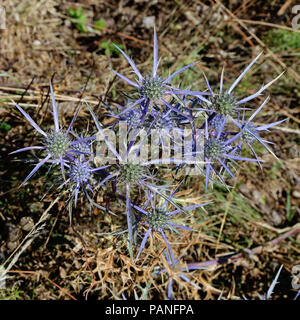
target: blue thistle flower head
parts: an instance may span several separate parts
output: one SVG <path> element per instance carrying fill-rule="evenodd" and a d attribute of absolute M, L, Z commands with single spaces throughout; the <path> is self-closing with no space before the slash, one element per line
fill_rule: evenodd
<path fill-rule="evenodd" d="M 166 85 L 162 79 L 158 76 L 152 77 L 154 76 L 146 76 L 142 81 L 142 83 L 139 90 L 140 94 L 140 96 L 149 99 L 155 103 L 160 101 L 166 93 Z"/>
<path fill-rule="evenodd" d="M 211 120 L 209 123 L 210 127 L 214 130 L 219 130 L 223 124 L 224 120 L 224 117 L 220 114 L 216 114 Z"/>
<path fill-rule="evenodd" d="M 218 139 L 214 137 L 212 137 L 207 140 L 204 145 L 204 158 L 209 161 L 212 162 L 214 162 L 218 160 L 219 159 L 223 159 L 224 157 L 224 153 L 231 147 L 225 145 L 225 142 L 220 139 Z"/>
<path fill-rule="evenodd" d="M 217 130 L 213 127 L 211 131 L 207 121 L 205 123 L 205 139 L 203 151 L 204 155 L 204 159 L 207 163 L 205 165 L 205 177 L 206 175 L 205 184 L 205 188 L 207 189 L 210 178 L 211 173 L 215 173 L 224 185 L 226 185 L 224 180 L 219 173 L 216 166 L 221 166 L 232 178 L 236 178 L 228 166 L 232 160 L 239 160 L 259 162 L 258 158 L 254 159 L 241 157 L 237 154 L 240 150 L 238 143 L 236 144 L 244 133 L 246 128 L 242 128 L 240 132 L 234 135 L 228 139 L 225 130 L 224 132 L 225 122 L 224 120 L 222 124 Z"/>
<path fill-rule="evenodd" d="M 179 93 L 186 94 L 196 96 L 208 94 L 207 93 L 196 91 L 188 91 L 179 89 L 172 87 L 169 83 L 175 76 L 182 72 L 186 69 L 196 64 L 194 63 L 190 64 L 182 68 L 171 75 L 167 79 L 163 79 L 157 75 L 158 63 L 159 65 L 158 56 L 158 45 L 156 31 L 154 27 L 154 35 L 153 58 L 153 65 L 152 74 L 144 77 L 140 72 L 136 66 L 134 62 L 123 50 L 116 46 L 117 50 L 121 52 L 131 66 L 134 72 L 138 78 L 137 83 L 132 81 L 126 77 L 113 70 L 114 73 L 122 79 L 137 89 L 139 94 L 139 98 L 132 103 L 121 112 L 125 113 L 134 108 L 135 106 L 140 105 L 142 106 L 143 118 L 144 118 L 148 111 L 149 107 L 151 107 L 155 104 L 160 104 L 165 106 L 171 109 L 176 112 L 178 111 L 168 103 L 165 99 L 166 96 Z"/>
<path fill-rule="evenodd" d="M 175 210 L 169 210 L 167 206 L 170 200 L 174 205 L 174 201 L 171 199 L 176 191 L 174 191 L 170 197 L 168 197 L 162 205 L 156 205 L 156 195 L 153 196 L 152 193 L 147 193 L 148 200 L 151 204 L 151 208 L 149 210 L 145 210 L 137 206 L 133 207 L 145 216 L 146 220 L 144 224 L 148 225 L 148 229 L 144 236 L 137 255 L 136 262 L 145 245 L 150 233 L 155 232 L 159 232 L 162 236 L 167 246 L 170 255 L 173 261 L 175 260 L 171 247 L 164 232 L 167 230 L 178 232 L 177 229 L 192 230 L 191 228 L 181 225 L 172 222 L 172 217 L 176 214 L 193 210 L 197 208 L 202 207 L 208 204 L 208 203 L 193 205 L 195 206 L 183 207 L 179 207 Z"/>
<path fill-rule="evenodd" d="M 34 173 L 38 171 L 39 168 L 48 162 L 60 164 L 61 170 L 64 177 L 64 167 L 68 161 L 68 157 L 72 157 L 70 153 L 72 148 L 71 147 L 71 143 L 68 137 L 70 131 L 80 109 L 80 106 L 77 110 L 69 126 L 66 130 L 61 129 L 59 125 L 58 115 L 58 111 L 51 83 L 50 84 L 50 89 L 52 102 L 52 106 L 54 121 L 54 130 L 47 133 L 39 127 L 36 123 L 19 105 L 15 104 L 17 108 L 25 117 L 34 128 L 39 133 L 44 137 L 44 146 L 34 146 L 18 149 L 10 154 L 13 154 L 24 151 L 37 149 L 46 151 L 46 157 L 38 163 L 35 167 L 21 184 L 22 185 L 30 179 Z"/>
<path fill-rule="evenodd" d="M 70 166 L 69 171 L 68 173 L 71 185 L 76 185 L 76 187 L 78 187 L 86 185 L 92 178 L 92 169 L 89 164 L 89 161 L 82 161 L 79 159 L 75 159 L 75 160 Z"/>
<path fill-rule="evenodd" d="M 260 126 L 257 126 L 252 123 L 252 121 L 254 118 L 261 110 L 268 101 L 269 97 L 268 96 L 265 100 L 257 110 L 251 115 L 247 121 L 245 119 L 245 115 L 244 113 L 241 122 L 234 120 L 233 119 L 234 124 L 242 131 L 240 145 L 243 141 L 250 149 L 257 160 L 257 156 L 253 147 L 252 144 L 257 141 L 263 145 L 275 158 L 276 156 L 267 144 L 271 144 L 271 142 L 264 139 L 260 137 L 260 133 L 273 127 L 282 123 L 288 119 L 285 119 L 268 124 Z"/>
<path fill-rule="evenodd" d="M 128 126 L 128 131 L 132 129 L 137 129 L 142 128 L 142 123 L 143 113 L 141 109 L 140 108 L 136 108 L 130 109 L 125 112 L 121 112 L 124 108 L 124 106 L 118 105 L 116 106 L 117 110 L 117 113 L 116 111 L 112 111 L 112 107 L 107 105 L 106 106 L 106 107 L 109 112 L 109 116 L 112 117 L 116 118 L 119 120 L 115 123 L 122 122 L 126 122 L 127 128 Z M 126 106 L 130 103 L 127 101 Z"/>
<path fill-rule="evenodd" d="M 252 100 L 257 97 L 280 77 L 283 73 L 278 76 L 267 84 L 262 86 L 259 90 L 249 96 L 242 99 L 238 99 L 234 96 L 233 91 L 234 89 L 262 54 L 261 52 L 243 71 L 230 87 L 228 90 L 224 91 L 223 89 L 224 67 L 221 74 L 220 83 L 220 88 L 218 93 L 215 93 L 211 87 L 207 79 L 204 75 L 210 94 L 211 94 L 208 99 L 207 99 L 201 95 L 197 98 L 207 105 L 207 108 L 195 108 L 195 110 L 199 110 L 209 112 L 214 112 L 224 117 L 226 121 L 229 119 L 233 121 L 233 116 L 243 110 L 248 110 L 239 106 L 243 104 Z"/>
<path fill-rule="evenodd" d="M 153 231 L 158 231 L 167 229 L 171 229 L 170 228 L 169 222 L 170 218 L 166 209 L 158 208 L 155 209 L 150 211 L 147 216 L 147 221 L 150 227 Z"/>
<path fill-rule="evenodd" d="M 129 110 L 124 116 L 119 119 L 121 120 L 125 120 L 127 123 L 127 127 L 128 125 L 129 129 L 137 129 L 141 127 L 141 120 L 143 116 L 142 111 L 138 108 L 134 108 L 136 109 Z"/>
<path fill-rule="evenodd" d="M 67 179 L 57 188 L 61 188 L 67 184 L 70 186 L 71 198 L 74 198 L 75 206 L 76 207 L 77 202 L 79 194 L 82 191 L 87 198 L 91 204 L 95 204 L 89 196 L 86 190 L 90 190 L 93 194 L 94 192 L 92 186 L 95 185 L 94 173 L 103 170 L 109 166 L 104 166 L 95 168 L 91 166 L 91 162 L 93 161 L 93 157 L 87 160 L 86 161 L 83 154 L 78 158 L 73 158 L 72 162 L 70 162 L 65 166 L 68 168 L 66 172 Z M 103 209 L 100 205 L 95 205 L 100 208 Z"/>
<path fill-rule="evenodd" d="M 78 140 L 75 141 L 71 143 L 72 149 L 72 151 L 76 154 L 80 155 L 81 154 L 87 155 L 91 154 L 91 140 L 94 140 L 94 137 L 83 138 L 82 134 L 80 139 L 79 137 Z"/>

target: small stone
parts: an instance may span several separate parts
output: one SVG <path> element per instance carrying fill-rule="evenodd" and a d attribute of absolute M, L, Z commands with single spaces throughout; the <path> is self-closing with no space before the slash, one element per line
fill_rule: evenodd
<path fill-rule="evenodd" d="M 64 279 L 66 278 L 67 274 L 65 269 L 61 267 L 59 267 L 59 273 L 61 278 Z"/>
<path fill-rule="evenodd" d="M 257 190 L 253 190 L 253 193 L 252 194 L 255 202 L 257 203 L 261 203 L 262 195 L 261 197 L 261 192 Z"/>
<path fill-rule="evenodd" d="M 277 211 L 273 210 L 271 216 L 272 221 L 275 226 L 277 226 L 281 224 L 282 222 L 282 217 Z"/>
<path fill-rule="evenodd" d="M 18 240 L 22 237 L 22 233 L 21 229 L 17 226 L 10 224 L 8 227 L 8 242 L 18 242 Z"/>
<path fill-rule="evenodd" d="M 33 45 L 36 46 L 40 46 L 41 44 L 42 43 L 38 40 L 34 40 Z"/>
<path fill-rule="evenodd" d="M 299 199 L 300 197 L 300 192 L 296 190 L 295 189 L 292 193 L 292 196 L 295 198 Z"/>
<path fill-rule="evenodd" d="M 29 231 L 33 228 L 34 224 L 34 222 L 32 218 L 28 216 L 23 216 L 25 217 L 22 217 L 20 221 L 20 225 L 23 231 Z"/>

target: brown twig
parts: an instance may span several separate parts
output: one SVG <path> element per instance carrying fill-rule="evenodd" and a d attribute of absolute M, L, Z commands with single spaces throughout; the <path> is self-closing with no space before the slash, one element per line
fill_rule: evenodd
<path fill-rule="evenodd" d="M 228 256 L 223 257 L 218 259 L 205 261 L 206 262 L 199 262 L 191 263 L 187 264 L 187 268 L 191 270 L 194 269 L 205 269 L 212 266 L 227 263 L 231 263 L 240 259 L 244 257 L 244 252 L 240 252 L 242 253 L 235 254 Z M 288 232 L 285 233 L 281 236 L 263 245 L 257 247 L 251 250 L 250 249 L 250 254 L 259 254 L 263 252 L 267 247 L 273 247 L 275 246 L 282 241 L 298 233 L 300 233 L 300 223 L 298 223 Z"/>
<path fill-rule="evenodd" d="M 247 24 L 262 25 L 271 27 L 286 30 L 300 33 L 300 30 L 298 30 L 282 25 L 275 24 L 267 22 L 254 20 L 240 19 L 238 20 L 240 21 Z"/>

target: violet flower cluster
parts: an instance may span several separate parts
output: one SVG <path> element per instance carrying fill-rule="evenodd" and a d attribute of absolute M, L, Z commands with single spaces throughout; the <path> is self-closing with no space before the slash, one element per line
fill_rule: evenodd
<path fill-rule="evenodd" d="M 253 112 L 248 103 L 261 95 L 278 77 L 248 96 L 240 98 L 233 91 L 250 69 L 259 59 L 261 53 L 246 67 L 235 81 L 226 90 L 224 82 L 224 68 L 221 73 L 219 90 L 214 90 L 204 75 L 206 86 L 196 91 L 185 88 L 181 89 L 175 86 L 175 79 L 186 70 L 196 66 L 195 62 L 184 67 L 166 77 L 159 75 L 158 42 L 154 28 L 153 67 L 150 73 L 140 71 L 134 62 L 124 51 L 117 47 L 132 68 L 137 80 L 131 80 L 117 71 L 113 71 L 124 83 L 134 88 L 134 92 L 129 94 L 124 105 L 111 105 L 106 103 L 104 108 L 108 115 L 115 120 L 104 126 L 90 106 L 85 103 L 95 124 L 97 133 L 88 137 L 79 136 L 74 133 L 73 127 L 80 108 L 77 109 L 73 118 L 66 130 L 59 125 L 58 110 L 53 90 L 50 83 L 54 129 L 44 130 L 16 103 L 17 108 L 43 138 L 41 145 L 25 147 L 12 153 L 38 149 L 42 157 L 25 179 L 22 184 L 26 182 L 44 165 L 58 165 L 61 173 L 61 182 L 58 189 L 66 189 L 69 193 L 68 204 L 76 206 L 80 197 L 86 198 L 91 205 L 102 209 L 104 214 L 113 212 L 97 203 L 97 193 L 110 189 L 124 204 L 124 211 L 119 214 L 126 214 L 129 249 L 135 263 L 142 263 L 141 255 L 149 237 L 155 235 L 163 242 L 168 254 L 168 263 L 175 266 L 178 262 L 172 250 L 172 245 L 168 239 L 172 231 L 180 237 L 180 230 L 193 230 L 172 220 L 175 215 L 188 217 L 191 211 L 204 207 L 209 203 L 203 203 L 182 207 L 174 196 L 179 187 L 172 185 L 173 181 L 164 181 L 162 173 L 165 169 L 177 174 L 194 169 L 203 177 L 203 189 L 207 189 L 215 183 L 220 183 L 228 187 L 228 178 L 235 178 L 237 161 L 245 161 L 261 166 L 261 161 L 255 151 L 255 144 L 259 143 L 273 154 L 269 142 L 262 137 L 263 132 L 282 123 L 284 120 L 257 126 L 253 121 L 268 101 L 268 97 Z M 155 145 L 158 156 L 169 147 L 169 155 L 159 158 L 138 161 L 144 146 L 148 145 L 153 129 L 158 134 Z M 125 152 L 121 153 L 113 142 L 106 135 L 105 129 L 117 131 L 121 124 L 126 124 L 126 143 L 119 137 L 119 144 L 125 143 Z M 107 149 L 115 158 L 115 162 L 105 163 L 108 159 L 104 153 L 97 155 L 96 147 L 98 138 L 102 139 Z M 183 134 L 187 127 L 190 131 L 190 144 L 188 149 L 184 144 L 185 138 Z M 136 204 L 132 196 L 136 191 L 144 195 Z M 250 148 L 253 158 L 243 156 L 244 148 Z M 178 276 L 195 286 L 183 273 Z M 171 296 L 173 279 L 169 281 L 169 296 Z M 146 134 L 136 143 L 141 132 Z M 101 166 L 97 165 L 100 156 Z"/>

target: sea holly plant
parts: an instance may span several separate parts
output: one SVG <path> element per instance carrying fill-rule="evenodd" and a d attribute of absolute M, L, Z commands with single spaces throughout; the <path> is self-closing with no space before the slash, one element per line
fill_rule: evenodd
<path fill-rule="evenodd" d="M 207 97 L 199 95 L 193 103 L 192 108 L 196 112 L 194 120 L 197 124 L 203 117 L 203 112 L 205 115 L 200 128 L 205 131 L 205 141 L 203 151 L 203 157 L 206 162 L 205 167 L 205 189 L 207 189 L 212 174 L 218 177 L 222 184 L 227 186 L 221 174 L 222 171 L 228 173 L 233 179 L 235 177 L 230 167 L 236 160 L 253 161 L 258 163 L 261 168 L 261 163 L 252 145 L 253 142 L 258 141 L 273 155 L 276 156 L 267 144 L 271 144 L 271 142 L 265 140 L 259 136 L 259 132 L 280 124 L 287 119 L 260 126 L 255 126 L 252 122 L 253 118 L 259 113 L 268 100 L 268 97 L 246 122 L 245 119 L 245 113 L 249 108 L 245 104 L 261 95 L 263 91 L 276 81 L 283 73 L 278 76 L 267 84 L 262 86 L 259 90 L 247 97 L 241 99 L 237 99 L 233 92 L 234 89 L 262 54 L 261 52 L 244 70 L 233 83 L 228 90 L 224 90 L 224 68 L 222 69 L 219 92 L 215 93 L 211 87 L 205 75 L 204 76 L 207 86 L 211 95 Z M 241 156 L 241 147 L 245 144 L 250 148 L 255 158 L 254 159 L 246 158 Z M 232 130 L 229 121 L 237 126 L 238 131 Z M 220 167 L 216 169 L 216 164 Z"/>
<path fill-rule="evenodd" d="M 49 130 L 42 129 L 20 105 L 14 104 L 33 127 L 44 138 L 41 144 L 22 148 L 11 153 L 13 154 L 30 150 L 40 151 L 43 157 L 24 180 L 22 185 L 26 182 L 44 165 L 59 165 L 60 176 L 58 190 L 65 189 L 69 196 L 67 201 L 71 221 L 73 205 L 78 208 L 81 196 L 85 197 L 91 206 L 100 209 L 103 214 L 115 214 L 116 220 L 122 214 L 126 215 L 125 231 L 122 219 L 118 220 L 123 233 L 128 232 L 128 251 L 131 257 L 131 263 L 141 264 L 140 259 L 147 246 L 148 239 L 155 235 L 166 249 L 167 257 L 165 270 L 160 270 L 160 273 L 169 272 L 168 297 L 173 298 L 173 281 L 183 281 L 199 289 L 201 289 L 185 275 L 185 271 L 196 269 L 191 262 L 189 269 L 180 266 L 178 258 L 170 240 L 170 233 L 174 233 L 180 238 L 182 232 L 193 231 L 189 225 L 184 225 L 176 220 L 179 214 L 188 217 L 192 211 L 205 206 L 210 203 L 199 203 L 188 206 L 179 205 L 175 195 L 184 182 L 181 178 L 176 180 L 171 173 L 178 172 L 187 166 L 196 166 L 203 177 L 203 191 L 208 189 L 209 183 L 213 187 L 216 178 L 229 189 L 227 178 L 235 179 L 235 165 L 241 161 L 261 165 L 261 161 L 255 150 L 255 142 L 262 144 L 272 155 L 271 142 L 262 137 L 264 132 L 282 123 L 285 119 L 270 123 L 258 125 L 253 121 L 268 101 L 267 97 L 250 116 L 246 113 L 252 109 L 255 101 L 280 75 L 253 93 L 239 100 L 233 91 L 245 75 L 261 56 L 261 53 L 250 63 L 228 89 L 224 90 L 224 67 L 221 73 L 219 91 L 214 91 L 204 75 L 207 88 L 200 88 L 196 91 L 190 90 L 192 84 L 187 88 L 177 88 L 171 83 L 177 75 L 196 64 L 192 63 L 175 72 L 165 79 L 159 76 L 158 44 L 156 31 L 154 28 L 153 67 L 150 74 L 138 69 L 133 60 L 119 47 L 115 47 L 125 58 L 131 66 L 137 78 L 135 82 L 116 71 L 112 71 L 136 90 L 134 94 L 128 93 L 124 102 L 111 103 L 104 101 L 104 110 L 111 121 L 101 123 L 100 119 L 104 113 L 98 114 L 86 101 L 85 104 L 93 120 L 92 130 L 96 130 L 97 134 L 90 134 L 90 125 L 85 132 L 76 131 L 73 127 L 81 106 L 77 107 L 71 122 L 66 130 L 60 125 L 56 101 L 51 82 L 50 89 L 54 127 Z M 97 195 L 107 192 L 113 193 L 116 199 L 120 199 L 122 207 L 120 214 L 116 214 L 107 208 L 113 204 L 107 202 L 106 207 L 100 206 Z M 243 156 L 244 147 L 251 149 L 253 158 Z M 96 149 L 100 140 L 109 154 Z M 149 158 L 148 148 L 155 156 Z M 184 136 L 186 129 L 189 134 Z"/>
<path fill-rule="evenodd" d="M 140 146 L 143 146 L 143 142 L 140 144 L 130 144 L 135 140 L 131 138 L 128 139 L 129 143 L 128 146 L 126 137 L 122 136 L 119 137 L 119 145 L 125 144 L 122 149 L 127 152 L 118 152 L 114 146 L 107 141 L 103 128 L 90 106 L 86 104 L 96 124 L 99 133 L 104 139 L 109 149 L 117 158 L 117 163 L 111 166 L 107 176 L 98 185 L 99 187 L 111 181 L 114 183 L 116 192 L 121 192 L 120 187 L 125 187 L 125 194 L 127 222 L 129 239 L 129 248 L 132 249 L 133 235 L 133 225 L 134 219 L 130 194 L 130 191 L 136 187 L 146 192 L 149 198 L 149 192 L 155 194 L 159 194 L 164 197 L 177 207 L 178 207 L 171 198 L 165 195 L 169 186 L 164 184 L 162 185 L 160 180 L 158 179 L 150 172 L 149 167 L 157 162 L 156 160 L 152 161 L 147 161 L 143 160 L 143 157 L 138 157 L 141 150 Z M 175 162 L 173 158 L 166 158 L 168 159 L 162 159 L 167 163 Z M 140 210 L 140 207 L 134 206 L 135 209 Z M 178 210 L 184 213 L 184 208 Z M 183 160 L 179 160 L 179 163 L 183 163 Z M 127 134 L 127 130 L 125 130 L 125 134 Z"/>

